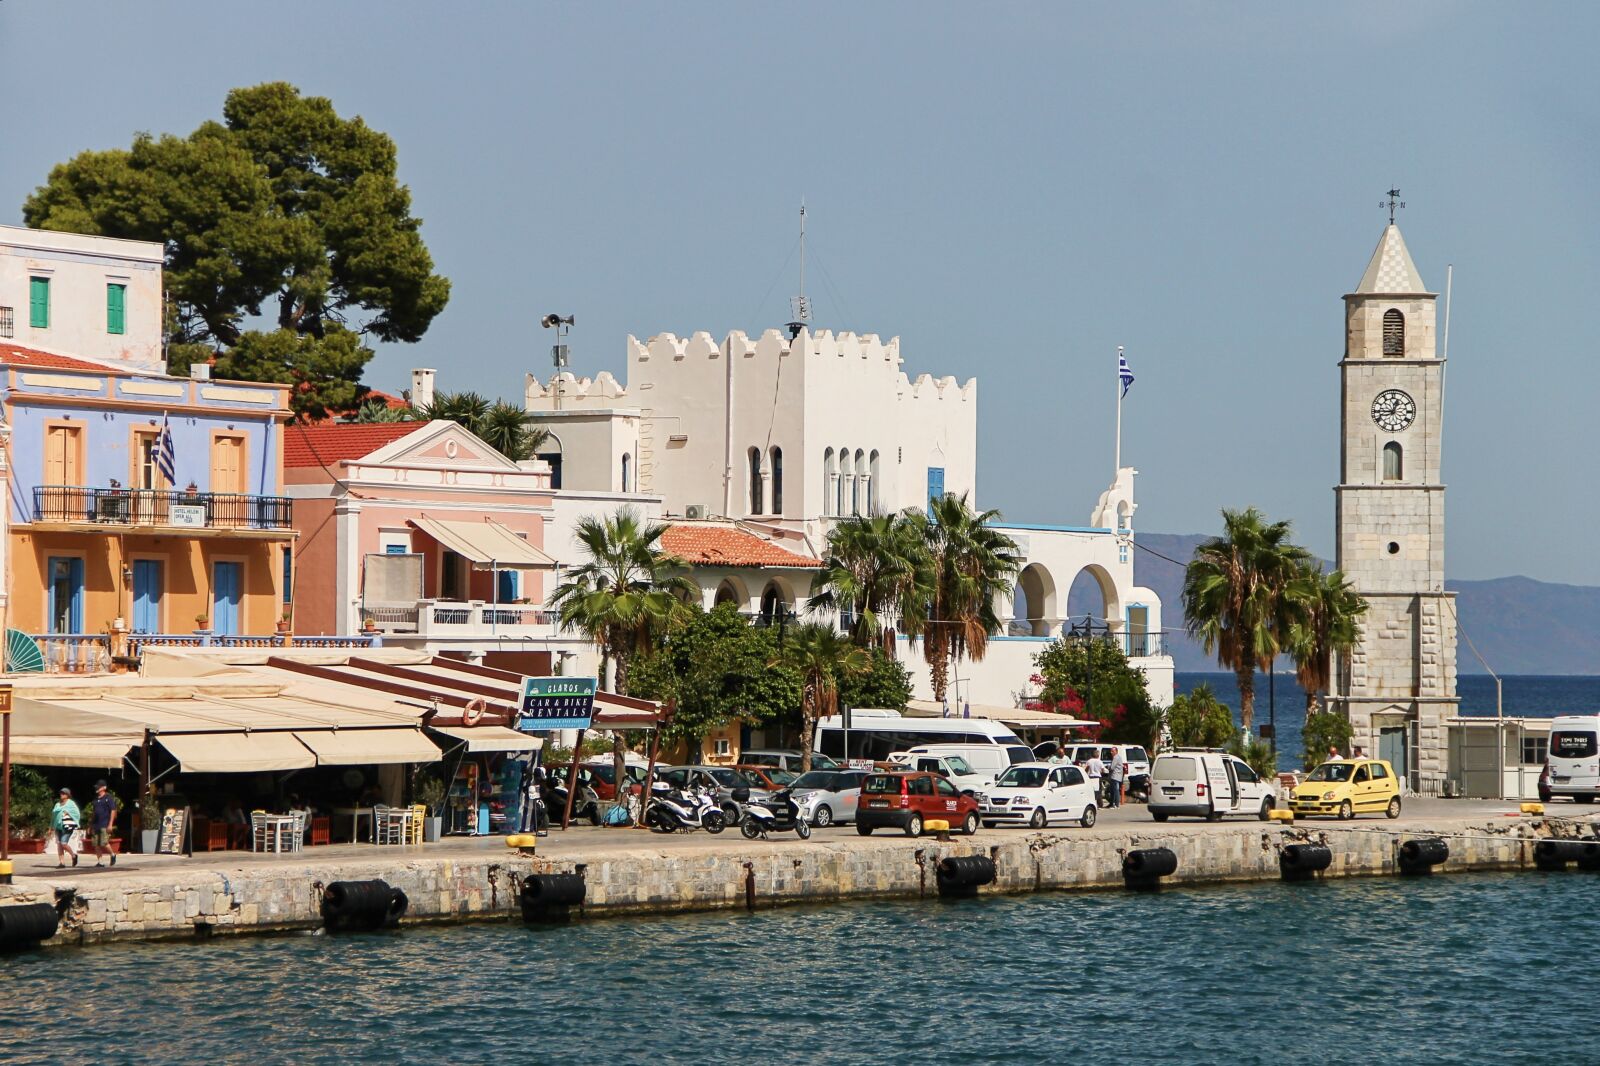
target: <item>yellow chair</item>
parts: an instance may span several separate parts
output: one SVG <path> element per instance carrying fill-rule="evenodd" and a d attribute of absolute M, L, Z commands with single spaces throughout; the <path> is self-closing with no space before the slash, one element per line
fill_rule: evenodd
<path fill-rule="evenodd" d="M 427 815 L 427 809 L 425 805 L 414 805 L 410 808 L 412 816 L 406 825 L 404 844 L 419 844 L 423 842 L 424 832 L 424 820 Z"/>

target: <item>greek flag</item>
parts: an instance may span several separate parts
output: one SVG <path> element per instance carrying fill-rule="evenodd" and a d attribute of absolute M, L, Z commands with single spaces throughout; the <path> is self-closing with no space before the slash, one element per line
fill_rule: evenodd
<path fill-rule="evenodd" d="M 152 448 L 152 457 L 155 465 L 169 486 L 176 484 L 175 467 L 175 446 L 167 415 L 164 412 L 162 424 Z"/>
<path fill-rule="evenodd" d="M 1125 397 L 1130 386 L 1134 383 L 1135 377 L 1129 366 L 1125 357 L 1119 348 L 1119 378 L 1121 385 L 1120 397 Z"/>

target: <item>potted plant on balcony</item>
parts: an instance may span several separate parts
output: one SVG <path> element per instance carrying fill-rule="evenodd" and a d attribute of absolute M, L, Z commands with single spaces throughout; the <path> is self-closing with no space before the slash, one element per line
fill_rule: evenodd
<path fill-rule="evenodd" d="M 209 617 L 204 611 L 195 615 L 196 632 L 202 634 L 209 632 Z"/>
<path fill-rule="evenodd" d="M 378 626 L 374 617 L 368 615 L 364 618 L 363 625 L 363 632 L 370 634 L 378 632 Z"/>
<path fill-rule="evenodd" d="M 10 824 L 6 829 L 9 837 L 8 846 L 11 852 L 21 854 L 40 854 L 44 851 L 45 839 L 50 827 L 50 815 L 53 799 L 48 783 L 40 773 L 30 767 L 13 766 L 10 817 Z"/>
<path fill-rule="evenodd" d="M 291 632 L 292 624 L 292 611 L 285 610 L 277 624 L 277 632 L 281 635 L 286 635 Z"/>
<path fill-rule="evenodd" d="M 414 793 L 416 802 L 426 807 L 427 815 L 424 820 L 424 842 L 431 842 L 439 840 L 442 834 L 442 807 L 446 791 L 443 781 L 436 777 L 428 776 L 418 780 Z"/>

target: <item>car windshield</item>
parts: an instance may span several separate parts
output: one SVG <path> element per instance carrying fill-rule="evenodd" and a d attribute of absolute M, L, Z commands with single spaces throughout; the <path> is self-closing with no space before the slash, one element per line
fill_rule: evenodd
<path fill-rule="evenodd" d="M 706 771 L 722 787 L 761 787 L 759 783 L 751 779 L 741 772 L 730 768 L 714 768 Z"/>
<path fill-rule="evenodd" d="M 836 769 L 840 767 L 841 763 L 831 757 L 818 752 L 813 752 L 812 763 L 814 769 Z"/>
<path fill-rule="evenodd" d="M 972 766 L 962 757 L 954 755 L 946 756 L 946 761 L 951 771 L 959 775 L 969 775 L 974 773 Z"/>
<path fill-rule="evenodd" d="M 794 789 L 832 789 L 837 776 L 831 771 L 818 771 L 814 770 L 799 776 L 793 783 Z"/>
<path fill-rule="evenodd" d="M 613 764 L 586 764 L 581 768 L 608 784 L 612 784 L 615 780 Z"/>
<path fill-rule="evenodd" d="M 1002 787 L 1035 788 L 1040 787 L 1044 784 L 1049 771 L 1039 767 L 1025 767 L 1013 766 L 1005 771 L 996 783 Z"/>
<path fill-rule="evenodd" d="M 797 775 L 789 771 L 773 768 L 763 770 L 766 777 L 775 785 L 781 787 L 792 785 L 797 779 Z"/>
<path fill-rule="evenodd" d="M 1319 766 L 1308 776 L 1307 781 L 1344 783 L 1350 781 L 1354 768 L 1352 764 L 1345 762 L 1328 762 Z"/>

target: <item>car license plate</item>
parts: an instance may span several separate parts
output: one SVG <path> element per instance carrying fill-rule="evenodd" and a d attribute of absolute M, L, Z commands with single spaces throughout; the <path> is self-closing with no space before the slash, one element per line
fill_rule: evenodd
<path fill-rule="evenodd" d="M 1570 776 L 1564 775 L 1554 775 L 1553 780 L 1557 782 L 1567 782 L 1570 780 Z"/>
<path fill-rule="evenodd" d="M 888 805 L 888 801 L 884 800 L 874 800 L 869 802 L 869 807 L 876 808 L 886 808 Z"/>
<path fill-rule="evenodd" d="M 1181 795 L 1184 789 L 1180 786 L 1164 786 L 1162 790 L 1164 794 L 1171 796 Z"/>

